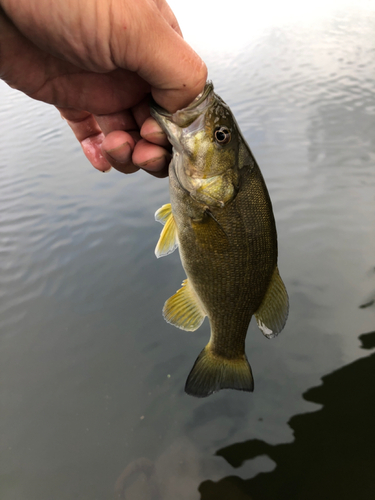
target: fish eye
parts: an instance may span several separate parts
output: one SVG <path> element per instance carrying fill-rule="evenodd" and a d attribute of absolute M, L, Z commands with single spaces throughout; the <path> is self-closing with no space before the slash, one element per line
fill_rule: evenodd
<path fill-rule="evenodd" d="M 220 144 L 226 144 L 230 142 L 231 138 L 231 134 L 227 127 L 220 127 L 216 129 L 214 134 L 216 142 Z"/>

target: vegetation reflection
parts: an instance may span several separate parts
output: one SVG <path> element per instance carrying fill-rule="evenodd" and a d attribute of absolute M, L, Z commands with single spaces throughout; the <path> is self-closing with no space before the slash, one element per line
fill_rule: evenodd
<path fill-rule="evenodd" d="M 267 455 L 276 463 L 276 467 L 272 472 L 262 473 L 251 479 L 244 480 L 236 476 L 226 477 L 216 483 L 211 481 L 204 481 L 200 486 L 201 500 L 226 500 L 230 498 L 238 500 L 275 500 L 283 498 L 309 500 L 319 498 L 350 500 L 354 498 L 366 500 L 375 497 L 375 483 L 374 479 L 375 461 L 375 429 L 374 425 L 375 409 L 375 352 L 369 356 L 360 359 L 324 377 L 322 385 L 308 390 L 303 396 L 305 400 L 324 405 L 319 411 L 294 416 L 288 423 L 295 433 L 295 439 L 292 443 L 272 445 L 257 439 L 231 445 L 217 451 L 217 455 L 222 457 L 233 467 L 238 468 L 246 461 L 262 455 Z M 375 331 L 359 336 L 364 349 L 375 349 Z"/>

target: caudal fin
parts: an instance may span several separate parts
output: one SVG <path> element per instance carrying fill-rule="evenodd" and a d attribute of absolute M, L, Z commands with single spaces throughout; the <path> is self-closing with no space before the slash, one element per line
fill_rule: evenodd
<path fill-rule="evenodd" d="M 198 357 L 188 377 L 185 387 L 185 392 L 190 395 L 197 397 L 206 397 L 222 389 L 228 388 L 252 392 L 254 389 L 254 383 L 251 368 L 245 356 L 237 359 L 228 359 L 214 355 L 209 346 L 206 346 Z"/>

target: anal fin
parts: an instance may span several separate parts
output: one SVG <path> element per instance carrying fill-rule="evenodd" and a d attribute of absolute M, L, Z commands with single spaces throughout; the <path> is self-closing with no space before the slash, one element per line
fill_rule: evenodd
<path fill-rule="evenodd" d="M 189 331 L 195 331 L 202 323 L 206 315 L 206 314 L 195 292 L 188 279 L 185 279 L 182 284 L 182 288 L 166 301 L 163 310 L 163 315 L 167 322 L 181 329 Z"/>

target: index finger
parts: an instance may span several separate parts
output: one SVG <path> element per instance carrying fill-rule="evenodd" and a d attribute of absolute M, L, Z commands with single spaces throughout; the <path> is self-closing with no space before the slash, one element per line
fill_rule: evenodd
<path fill-rule="evenodd" d="M 173 12 L 168 3 L 164 0 L 156 0 L 156 3 L 161 13 L 164 18 L 173 29 L 182 37 L 183 37 L 179 24 Z"/>

